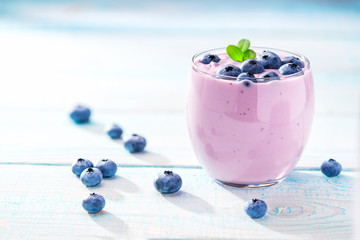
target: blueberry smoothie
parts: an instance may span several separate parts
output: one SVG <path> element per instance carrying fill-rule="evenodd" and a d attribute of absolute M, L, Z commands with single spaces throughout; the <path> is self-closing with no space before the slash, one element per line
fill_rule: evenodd
<path fill-rule="evenodd" d="M 254 56 L 241 62 L 235 61 L 230 58 L 225 48 L 216 49 L 197 54 L 193 58 L 189 89 L 186 108 L 188 127 L 193 147 L 198 160 L 206 172 L 213 178 L 223 183 L 239 187 L 246 186 L 251 187 L 268 186 L 282 181 L 294 167 L 298 161 L 309 136 L 314 110 L 314 95 L 312 75 L 309 62 L 305 57 L 298 54 L 286 51 L 267 48 L 254 47 Z"/>

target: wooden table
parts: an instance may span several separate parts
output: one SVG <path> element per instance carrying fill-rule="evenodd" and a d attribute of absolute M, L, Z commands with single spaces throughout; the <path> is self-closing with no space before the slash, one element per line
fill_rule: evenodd
<path fill-rule="evenodd" d="M 356 171 L 359 158 L 359 109 L 360 13 L 353 11 L 352 2 L 339 6 L 334 3 L 325 7 L 316 1 L 302 8 L 281 7 L 285 3 L 276 2 L 274 6 L 258 9 L 262 14 L 246 11 L 241 15 L 241 20 L 255 18 L 245 24 L 228 24 L 239 17 L 236 9 L 223 9 L 218 2 L 206 7 L 197 2 L 178 3 L 174 2 L 152 6 L 140 1 L 137 7 L 132 4 L 91 5 L 78 1 L 74 3 L 63 3 L 55 8 L 51 5 L 41 5 L 35 1 L 21 7 L 6 1 L 0 24 L 0 201 L 2 208 L 0 216 L 0 239 L 258 239 L 350 239 L 353 234 Z M 190 145 L 184 114 L 184 99 L 191 56 L 198 51 L 234 43 L 243 36 L 249 38 L 253 44 L 289 49 L 303 53 L 311 60 L 315 84 L 316 106 L 313 128 L 308 144 L 296 168 L 283 183 L 268 188 L 254 189 L 241 189 L 220 185 L 207 176 L 198 164 Z M 104 157 L 117 161 L 119 168 L 116 177 L 104 180 L 99 187 L 87 188 L 71 171 L 71 165 L 79 156 L 96 162 Z M 126 152 L 121 141 L 110 140 L 104 132 L 104 126 L 118 122 L 125 129 L 125 134 L 138 133 L 146 136 L 149 144 L 145 153 L 132 155 Z M 172 170 L 182 175 L 183 185 L 181 191 L 172 195 L 161 195 L 154 189 L 152 182 L 155 175 L 167 169 Z M 76 103 L 84 103 L 93 109 L 92 124 L 77 126 L 67 117 L 70 110 Z M 98 214 L 89 214 L 81 208 L 82 199 L 93 191 L 101 194 L 107 199 L 104 211 Z M 244 202 L 253 198 L 265 199 L 269 208 L 265 217 L 257 220 L 250 219 L 243 210 Z M 335 157 L 345 168 L 339 177 L 327 178 L 319 170 L 320 162 Z M 291 17 L 292 21 L 276 22 Z"/>

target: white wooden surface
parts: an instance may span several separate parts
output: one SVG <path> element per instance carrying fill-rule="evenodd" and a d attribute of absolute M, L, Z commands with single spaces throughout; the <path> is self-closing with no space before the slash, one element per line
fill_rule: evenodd
<path fill-rule="evenodd" d="M 0 202 L 2 209 L 0 216 L 0 239 L 222 239 L 350 239 L 353 232 L 356 172 L 360 155 L 360 78 L 360 45 L 358 4 L 354 1 L 273 1 L 271 5 L 264 1 L 249 2 L 229 1 L 225 5 L 218 1 L 210 1 L 206 4 L 199 1 L 161 1 L 149 3 L 145 1 L 63 1 L 56 4 L 52 1 L 0 1 Z M 283 183 L 269 188 L 253 190 L 237 189 L 219 185 L 206 176 L 196 161 L 188 138 L 184 113 L 185 96 L 191 57 L 196 52 L 235 43 L 242 37 L 249 38 L 254 45 L 288 49 L 302 53 L 310 59 L 314 77 L 316 105 L 314 122 L 309 142 L 296 168 Z M 70 172 L 70 164 L 79 157 L 89 158 L 95 162 L 102 158 L 111 158 L 119 164 L 120 168 L 116 178 L 104 181 L 100 187 L 88 189 Z M 124 150 L 120 141 L 112 141 L 103 132 L 103 126 L 115 122 L 119 123 L 128 135 L 135 132 L 148 137 L 148 153 L 131 155 Z M 165 169 L 172 169 L 182 176 L 184 183 L 182 191 L 174 195 L 164 196 L 157 193 L 152 186 L 153 175 Z M 250 220 L 242 210 L 244 201 L 255 197 L 264 198 L 270 207 L 267 215 L 259 220 Z M 101 214 L 89 215 L 81 208 L 81 200 L 92 190 L 104 195 L 107 201 L 106 209 Z M 87 104 L 93 109 L 92 125 L 76 126 L 68 119 L 68 111 L 77 103 Z M 333 157 L 342 163 L 344 171 L 339 177 L 327 179 L 319 171 L 320 162 Z"/>
<path fill-rule="evenodd" d="M 352 232 L 352 221 L 351 214 L 353 210 L 352 201 L 354 197 L 353 184 L 355 180 L 354 173 L 344 172 L 341 176 L 329 179 L 318 172 L 308 171 L 295 171 L 283 182 L 273 187 L 256 190 L 246 189 L 238 189 L 220 185 L 207 177 L 201 169 L 170 168 L 182 175 L 183 186 L 180 192 L 172 195 L 161 195 L 154 189 L 152 182 L 157 173 L 164 168 L 140 167 L 132 168 L 120 167 L 115 178 L 104 180 L 99 187 L 86 188 L 76 176 L 72 174 L 70 166 L 35 166 L 1 165 L 0 172 L 1 179 L 12 179 L 11 184 L 0 184 L 0 201 L 3 205 L 0 220 L 0 234 L 3 239 L 68 239 L 118 239 L 122 237 L 129 239 L 257 239 L 350 239 Z M 263 199 L 268 203 L 268 212 L 264 218 L 256 220 L 250 219 L 243 210 L 244 202 L 255 197 Z M 89 214 L 81 208 L 81 201 L 92 191 L 102 194 L 106 199 L 106 205 L 103 211 L 97 214 Z"/>

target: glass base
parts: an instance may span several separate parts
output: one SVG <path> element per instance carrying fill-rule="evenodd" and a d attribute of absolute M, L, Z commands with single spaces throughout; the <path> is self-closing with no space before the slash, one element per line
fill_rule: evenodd
<path fill-rule="evenodd" d="M 272 181 L 268 181 L 264 183 L 256 184 L 247 184 L 235 183 L 227 182 L 216 179 L 215 179 L 217 182 L 228 186 L 240 188 L 256 188 L 269 187 L 279 183 L 283 181 L 286 177 L 285 177 Z"/>

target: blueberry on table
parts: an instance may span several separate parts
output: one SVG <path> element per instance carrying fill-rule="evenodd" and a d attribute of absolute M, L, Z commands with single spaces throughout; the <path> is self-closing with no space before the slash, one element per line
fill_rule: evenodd
<path fill-rule="evenodd" d="M 163 194 L 175 193 L 176 192 L 180 189 L 182 185 L 182 181 L 181 177 L 177 174 L 172 172 L 173 171 L 164 171 L 164 173 L 159 175 L 157 179 L 155 179 L 153 184 L 157 191 Z"/>
<path fill-rule="evenodd" d="M 83 170 L 87 169 L 85 168 L 93 167 L 93 163 L 89 160 L 83 159 L 84 158 L 79 158 L 72 166 L 72 172 L 78 176 L 80 176 Z"/>
<path fill-rule="evenodd" d="M 240 68 L 241 68 L 242 72 L 247 72 L 255 74 L 261 73 L 265 71 L 263 65 L 256 60 L 254 59 L 246 59 L 242 64 Z"/>
<path fill-rule="evenodd" d="M 236 81 L 249 80 L 253 82 L 257 82 L 257 81 L 253 73 L 245 72 L 243 73 L 242 73 L 238 76 Z"/>
<path fill-rule="evenodd" d="M 204 55 L 202 59 L 199 61 L 204 64 L 209 64 L 211 62 L 219 62 L 220 60 L 220 59 L 217 55 L 213 54 L 208 54 Z"/>
<path fill-rule="evenodd" d="M 281 60 L 279 56 L 276 54 L 270 51 L 264 51 L 258 55 L 257 58 L 256 58 L 259 63 L 262 64 L 265 69 L 279 69 L 282 64 L 281 65 Z"/>
<path fill-rule="evenodd" d="M 114 124 L 112 125 L 106 129 L 107 134 L 110 138 L 114 139 L 118 139 L 122 137 L 122 134 L 123 132 L 122 128 L 117 125 L 118 124 Z"/>
<path fill-rule="evenodd" d="M 320 169 L 321 169 L 321 172 L 328 177 L 334 177 L 339 175 L 342 170 L 342 168 L 341 164 L 337 162 L 337 161 L 333 159 L 329 159 L 329 160 L 323 162 Z"/>
<path fill-rule="evenodd" d="M 279 73 L 283 75 L 288 75 L 293 74 L 299 72 L 301 72 L 301 69 L 297 64 L 293 63 L 289 63 L 282 65 L 279 69 Z"/>
<path fill-rule="evenodd" d="M 85 186 L 90 187 L 96 186 L 96 185 L 100 184 L 103 178 L 102 172 L 97 168 L 91 167 L 89 167 L 82 172 L 80 176 L 80 179 Z"/>
<path fill-rule="evenodd" d="M 83 200 L 82 205 L 84 209 L 90 213 L 97 213 L 99 212 L 104 208 L 105 204 L 105 198 L 101 195 L 95 193 L 91 193 L 88 197 Z"/>
<path fill-rule="evenodd" d="M 262 80 L 267 82 L 268 81 L 275 80 L 279 80 L 280 78 L 278 74 L 272 71 L 268 71 L 270 72 L 266 72 L 259 76 L 260 80 L 261 78 Z"/>
<path fill-rule="evenodd" d="M 217 75 L 223 75 L 218 78 L 220 78 L 228 80 L 232 80 L 233 78 L 222 77 L 222 76 L 237 77 L 238 77 L 239 74 L 242 73 L 241 69 L 239 67 L 229 64 L 227 65 L 225 65 L 222 67 L 217 71 Z"/>
<path fill-rule="evenodd" d="M 292 56 L 286 56 L 288 57 L 284 57 L 281 61 L 282 66 L 283 65 L 288 63 L 292 63 L 296 64 L 301 68 L 305 67 L 304 66 L 304 64 L 299 58 Z"/>
<path fill-rule="evenodd" d="M 124 142 L 124 146 L 126 150 L 127 150 L 131 153 L 135 153 L 142 152 L 144 149 L 147 143 L 145 138 L 141 136 L 136 134 L 132 134 L 132 136 Z"/>
<path fill-rule="evenodd" d="M 70 118 L 76 123 L 78 124 L 85 123 L 89 122 L 89 119 L 91 114 L 91 110 L 88 108 L 84 106 L 78 105 L 72 110 L 70 114 Z"/>
<path fill-rule="evenodd" d="M 263 217 L 266 213 L 267 211 L 267 207 L 266 203 L 262 200 L 257 199 L 253 199 L 248 201 L 245 203 L 244 209 L 247 215 L 251 217 L 252 218 L 259 218 Z"/>
<path fill-rule="evenodd" d="M 107 159 L 102 159 L 96 164 L 95 168 L 97 168 L 101 171 L 104 178 L 106 178 L 114 176 L 117 171 L 117 166 L 115 162 L 111 160 Z"/>

